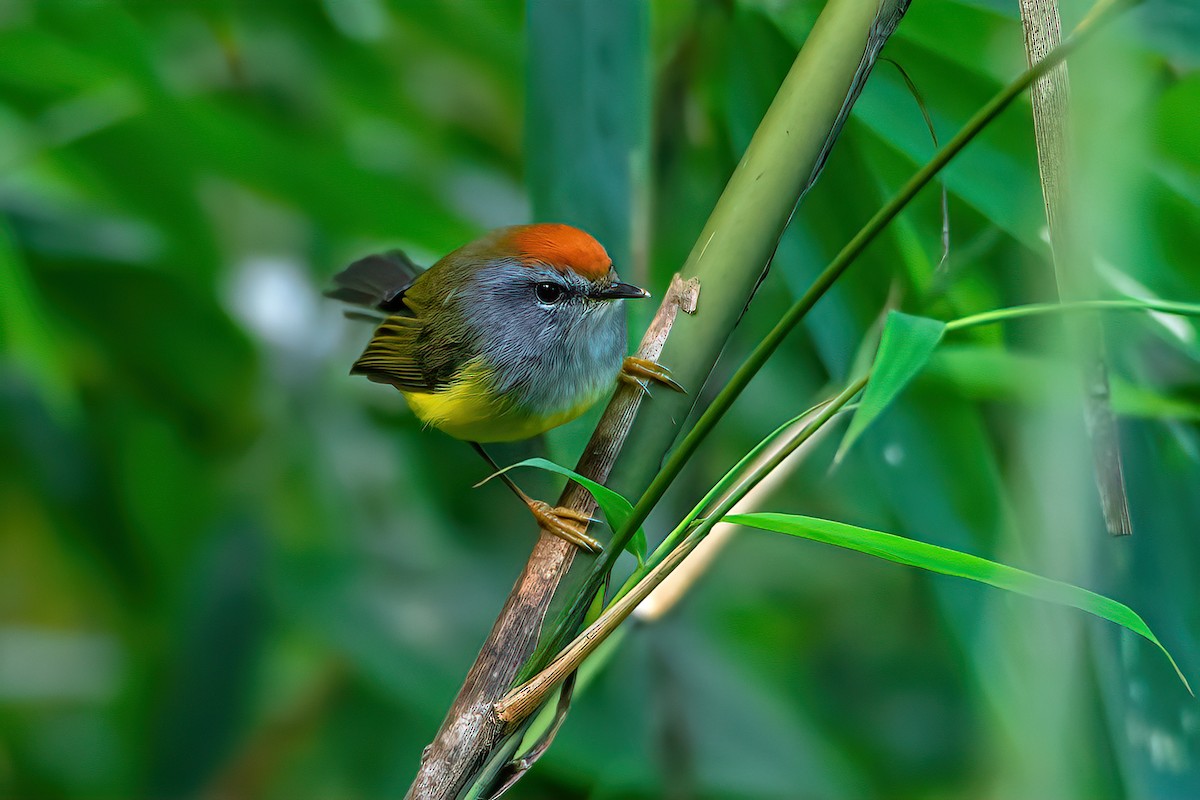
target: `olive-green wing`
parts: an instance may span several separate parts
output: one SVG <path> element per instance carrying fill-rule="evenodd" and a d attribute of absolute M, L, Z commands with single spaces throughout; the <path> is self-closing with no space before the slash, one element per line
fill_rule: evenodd
<path fill-rule="evenodd" d="M 367 348 L 351 369 L 351 374 L 364 374 L 373 381 L 392 384 L 406 391 L 428 392 L 437 389 L 418 355 L 425 325 L 420 315 L 420 303 L 406 299 L 406 294 L 423 271 L 401 251 L 394 250 L 368 256 L 355 262 L 334 277 L 335 288 L 325 292 L 326 296 L 369 309 L 392 313 L 386 319 L 348 310 L 347 315 L 380 323 Z"/>
<path fill-rule="evenodd" d="M 427 296 L 419 280 L 406 292 L 400 309 L 380 324 L 364 352 L 352 368 L 351 373 L 364 374 L 373 381 L 392 384 L 407 392 L 439 392 L 451 385 L 462 368 L 468 352 L 454 335 L 455 329 L 435 325 L 429 313 L 429 303 L 433 299 Z"/>
<path fill-rule="evenodd" d="M 433 327 L 427 311 L 431 308 L 443 308 L 445 304 L 436 294 L 436 284 L 425 279 L 429 272 L 423 272 L 398 250 L 356 261 L 334 279 L 338 285 L 329 296 L 366 307 L 392 313 L 382 320 L 364 352 L 351 369 L 351 374 L 363 374 L 373 381 L 391 384 L 407 392 L 437 392 L 446 388 L 460 371 L 466 354 L 454 335 L 455 328 Z"/>
<path fill-rule="evenodd" d="M 373 381 L 392 384 L 405 391 L 428 392 L 438 389 L 427 376 L 418 355 L 418 345 L 425 323 L 416 317 L 397 314 L 387 318 L 377 329 L 366 349 L 350 370 L 352 374 L 363 374 Z"/>

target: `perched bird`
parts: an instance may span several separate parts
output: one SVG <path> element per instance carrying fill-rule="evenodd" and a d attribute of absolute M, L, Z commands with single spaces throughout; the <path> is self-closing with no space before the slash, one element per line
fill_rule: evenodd
<path fill-rule="evenodd" d="M 626 357 L 626 325 L 622 300 L 649 297 L 648 291 L 619 280 L 607 251 L 590 235 L 569 225 L 544 223 L 501 228 L 446 255 L 426 271 L 416 266 L 399 250 L 359 259 L 333 278 L 336 286 L 327 296 L 386 313 L 369 344 L 350 371 L 396 387 L 422 422 L 472 444 L 495 469 L 495 464 L 479 443 L 527 439 L 574 419 L 607 394 L 618 374 L 645 387 L 644 380 L 656 380 L 682 392 L 665 368 L 652 361 Z M 587 517 L 531 499 L 505 475 L 500 475 L 547 530 L 589 551 L 598 551 L 601 545 L 585 533 Z"/>

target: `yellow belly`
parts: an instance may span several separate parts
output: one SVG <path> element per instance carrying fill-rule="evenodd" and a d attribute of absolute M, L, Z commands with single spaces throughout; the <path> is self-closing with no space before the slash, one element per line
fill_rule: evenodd
<path fill-rule="evenodd" d="M 597 397 L 583 398 L 577 406 L 550 415 L 536 416 L 507 407 L 502 401 L 488 396 L 484 390 L 482 382 L 468 368 L 453 385 L 442 391 L 433 393 L 402 392 L 415 415 L 423 422 L 461 440 L 481 442 L 497 442 L 521 440 L 533 437 L 576 418 L 597 401 Z"/>

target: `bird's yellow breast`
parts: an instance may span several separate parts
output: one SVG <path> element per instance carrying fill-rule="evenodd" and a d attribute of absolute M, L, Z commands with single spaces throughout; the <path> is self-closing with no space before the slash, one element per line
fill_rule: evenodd
<path fill-rule="evenodd" d="M 539 415 L 516 409 L 499 397 L 490 394 L 480 368 L 476 365 L 465 369 L 452 385 L 441 391 L 429 393 L 401 392 L 415 414 L 425 424 L 436 428 L 453 437 L 467 441 L 486 442 L 515 441 L 532 437 L 577 418 L 598 400 L 597 396 L 583 396 L 577 405 L 548 414 Z"/>

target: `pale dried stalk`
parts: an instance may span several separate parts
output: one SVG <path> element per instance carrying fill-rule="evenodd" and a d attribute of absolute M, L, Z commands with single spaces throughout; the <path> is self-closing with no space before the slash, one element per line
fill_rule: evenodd
<path fill-rule="evenodd" d="M 1070 89 L 1066 63 L 1059 63 L 1030 86 L 1036 146 L 1054 265 L 1060 297 L 1064 302 L 1091 299 L 1093 294 L 1087 247 L 1080 237 L 1077 221 L 1071 211 L 1070 178 Z M 1107 528 L 1114 536 L 1132 533 L 1121 461 L 1118 431 L 1111 405 L 1106 354 L 1100 317 L 1096 313 L 1066 323 L 1083 365 L 1085 419 L 1092 446 L 1095 475 Z M 1028 64 L 1036 65 L 1061 42 L 1061 23 L 1056 0 L 1019 0 Z"/>
<path fill-rule="evenodd" d="M 606 609 L 602 616 L 559 653 L 547 668 L 497 702 L 494 708 L 495 718 L 502 723 L 514 725 L 528 718 L 541 704 L 549 693 L 582 664 L 583 660 L 628 617 L 631 612 L 680 564 L 703 539 L 697 536 L 685 539 L 654 568 L 630 592 Z"/>
<path fill-rule="evenodd" d="M 675 607 L 709 569 L 737 532 L 739 526 L 720 522 L 697 546 L 691 556 L 650 593 L 634 610 L 633 616 L 638 622 L 655 623 Z M 744 502 L 735 507 L 733 513 L 748 513 L 756 509 L 761 501 L 756 492 Z"/>
<path fill-rule="evenodd" d="M 493 705 L 511 687 L 521 667 L 533 652 L 548 608 L 556 590 L 578 552 L 574 546 L 557 537 L 543 532 L 432 743 L 425 749 L 417 775 L 406 796 L 410 798 L 453 798 L 473 779 L 507 731 L 493 713 Z M 615 462 L 645 394 L 641 388 L 620 382 L 576 467 L 577 472 L 603 484 Z M 679 311 L 694 313 L 700 289 L 698 280 L 684 281 L 676 274 L 635 355 L 657 361 Z M 576 483 L 568 482 L 557 504 L 591 516 L 597 507 L 591 495 Z"/>
<path fill-rule="evenodd" d="M 705 573 L 739 529 L 737 525 L 721 522 L 715 525 L 709 533 L 682 564 L 648 595 L 634 611 L 633 616 L 640 621 L 654 622 L 670 611 Z M 787 480 L 817 443 L 822 440 L 829 429 L 823 427 L 785 460 L 731 509 L 731 514 L 749 513 L 758 510 L 766 499 L 771 495 Z M 781 439 L 778 446 L 767 451 L 748 468 L 752 470 L 772 458 L 784 446 L 787 439 L 808 424 L 817 412 L 815 411 L 796 422 Z"/>

